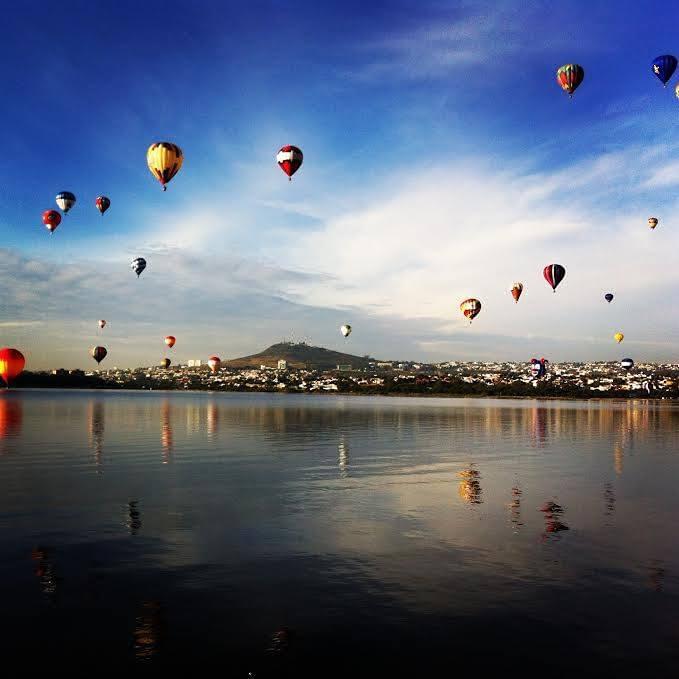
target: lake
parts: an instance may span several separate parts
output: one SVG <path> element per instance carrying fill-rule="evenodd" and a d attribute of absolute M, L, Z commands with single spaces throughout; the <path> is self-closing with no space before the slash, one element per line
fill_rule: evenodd
<path fill-rule="evenodd" d="M 632 401 L 595 402 L 44 390 L 0 393 L 0 576 L 3 612 L 0 632 L 5 658 L 30 666 L 107 668 L 113 666 L 218 666 L 222 676 L 380 676 L 408 668 L 413 677 L 430 670 L 435 674 L 548 670 L 554 676 L 638 671 L 645 676 L 672 676 L 679 658 L 679 546 L 673 524 L 679 513 L 679 407 L 669 402 Z"/>

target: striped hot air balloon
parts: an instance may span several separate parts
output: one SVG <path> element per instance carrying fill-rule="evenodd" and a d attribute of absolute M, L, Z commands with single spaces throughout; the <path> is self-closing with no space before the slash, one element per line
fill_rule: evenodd
<path fill-rule="evenodd" d="M 555 293 L 556 288 L 565 277 L 566 271 L 562 265 L 558 264 L 550 264 L 545 267 L 542 274 Z"/>
<path fill-rule="evenodd" d="M 583 67 L 577 64 L 567 64 L 560 67 L 557 71 L 556 78 L 558 83 L 564 91 L 568 93 L 571 98 L 575 91 L 584 79 L 584 71 Z"/>
<path fill-rule="evenodd" d="M 76 198 L 74 194 L 67 191 L 63 191 L 58 193 L 55 200 L 59 208 L 66 214 L 73 206 L 76 202 Z"/>
<path fill-rule="evenodd" d="M 621 367 L 627 371 L 634 367 L 634 361 L 630 358 L 623 358 L 620 363 Z"/>
<path fill-rule="evenodd" d="M 178 145 L 168 142 L 158 142 L 151 145 L 147 151 L 147 163 L 150 171 L 159 180 L 164 192 L 166 189 L 166 185 L 178 172 L 182 166 L 183 162 L 183 153 Z"/>
<path fill-rule="evenodd" d="M 478 299 L 470 298 L 463 301 L 460 305 L 460 309 L 466 318 L 469 318 L 470 324 L 473 320 L 480 312 L 482 307 L 481 303 Z"/>
<path fill-rule="evenodd" d="M 665 86 L 675 72 L 678 63 L 677 58 L 672 55 L 666 54 L 668 55 L 662 55 L 655 58 L 652 63 L 652 68 L 653 72 L 663 84 Z"/>

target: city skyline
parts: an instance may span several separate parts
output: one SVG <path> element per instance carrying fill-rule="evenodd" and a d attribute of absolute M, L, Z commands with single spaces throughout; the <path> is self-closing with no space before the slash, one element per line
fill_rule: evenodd
<path fill-rule="evenodd" d="M 508 3 L 422 3 L 415 14 L 406 2 L 379 8 L 348 2 L 214 6 L 151 2 L 139 7 L 99 4 L 71 12 L 41 4 L 41 22 L 26 8 L 7 10 L 8 38 L 0 48 L 5 64 L 6 105 L 0 115 L 6 134 L 2 183 L 0 344 L 22 350 L 29 370 L 96 367 L 88 351 L 98 343 L 110 351 L 100 369 L 156 364 L 164 355 L 180 362 L 217 353 L 224 360 L 261 350 L 280 336 L 306 337 L 313 344 L 359 355 L 430 362 L 492 360 L 617 361 L 628 355 L 639 361 L 679 361 L 679 273 L 676 266 L 679 169 L 672 134 L 679 126 L 673 79 L 665 90 L 649 67 L 654 56 L 678 50 L 672 28 L 679 11 L 657 3 L 592 8 L 581 2 L 529 3 L 519 12 Z M 178 144 L 186 154 L 183 168 L 163 194 L 144 163 L 148 144 L 162 139 Z M 40 218 L 61 190 L 74 191 L 78 201 L 51 237 Z M 555 69 L 569 61 L 583 64 L 586 78 L 571 102 L 555 82 Z M 290 183 L 275 165 L 276 151 L 286 143 L 303 148 L 304 165 Z M 554 295 L 542 278 L 542 268 L 554 261 L 566 266 L 566 278 Z M 484 308 L 470 327 L 458 308 L 465 297 L 480 298 Z M 112 206 L 102 218 L 93 205 L 100 193 L 111 197 Z M 128 263 L 141 255 L 149 266 L 137 281 Z M 511 299 L 510 284 L 517 279 L 526 286 L 518 305 Z M 354 327 L 348 342 L 338 332 L 343 322 Z M 166 351 L 163 336 L 175 334 L 178 346 Z M 661 221 L 652 232 L 645 223 L 652 214 Z M 626 335 L 620 346 L 612 338 L 618 330 Z M 609 290 L 616 295 L 610 306 L 602 297 Z"/>

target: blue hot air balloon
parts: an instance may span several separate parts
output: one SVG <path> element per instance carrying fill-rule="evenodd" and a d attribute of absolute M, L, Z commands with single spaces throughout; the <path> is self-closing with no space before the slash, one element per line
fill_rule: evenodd
<path fill-rule="evenodd" d="M 609 303 L 614 299 L 614 295 L 611 293 L 606 293 L 604 296 L 605 300 Z"/>
<path fill-rule="evenodd" d="M 656 57 L 652 63 L 653 72 L 663 84 L 665 86 L 675 72 L 678 63 L 677 58 L 672 55 L 663 55 Z"/>

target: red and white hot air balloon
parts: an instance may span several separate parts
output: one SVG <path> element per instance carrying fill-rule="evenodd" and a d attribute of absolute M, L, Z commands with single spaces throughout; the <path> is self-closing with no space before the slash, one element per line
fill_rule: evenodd
<path fill-rule="evenodd" d="M 208 365 L 213 374 L 218 370 L 221 364 L 221 359 L 217 356 L 211 356 L 208 360 Z"/>
<path fill-rule="evenodd" d="M 301 166 L 303 162 L 303 153 L 298 147 L 291 145 L 286 145 L 280 149 L 276 157 L 277 162 L 281 169 L 288 177 L 291 181 L 292 176 Z"/>
<path fill-rule="evenodd" d="M 49 209 L 51 210 L 45 210 L 42 215 L 42 219 L 43 223 L 48 230 L 53 233 L 60 223 L 62 218 L 59 212 Z"/>
<path fill-rule="evenodd" d="M 460 309 L 466 318 L 469 318 L 470 324 L 473 320 L 480 312 L 482 307 L 481 303 L 478 299 L 470 298 L 463 301 L 460 305 Z"/>
<path fill-rule="evenodd" d="M 106 320 L 102 319 L 98 321 L 99 328 L 102 329 L 106 326 L 107 322 Z"/>
<path fill-rule="evenodd" d="M 176 342 L 176 338 L 173 336 L 166 336 L 164 339 L 165 344 L 170 348 L 174 346 Z"/>

